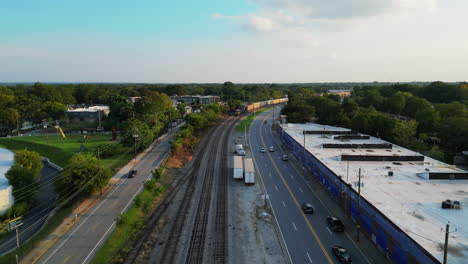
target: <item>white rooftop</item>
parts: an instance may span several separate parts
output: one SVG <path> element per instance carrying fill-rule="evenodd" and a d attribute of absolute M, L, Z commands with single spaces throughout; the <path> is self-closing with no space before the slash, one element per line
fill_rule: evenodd
<path fill-rule="evenodd" d="M 89 106 L 91 107 L 77 108 L 71 108 L 66 111 L 68 112 L 91 112 L 104 111 L 108 111 L 110 110 L 109 106 Z"/>
<path fill-rule="evenodd" d="M 383 140 L 372 137 L 367 140 L 336 140 L 332 138 L 337 135 L 309 134 L 305 136 L 306 149 L 337 175 L 357 189 L 358 171 L 361 167 L 361 182 L 365 185 L 361 189 L 361 195 L 378 209 L 435 257 L 442 262 L 446 223 L 450 222 L 452 232 L 450 233 L 448 263 L 467 263 L 468 255 L 468 180 L 427 180 L 417 175 L 418 173 L 437 172 L 465 172 L 451 165 L 426 157 L 421 161 L 406 162 L 402 161 L 341 161 L 341 155 L 384 155 L 389 156 L 422 155 L 413 151 L 394 145 L 392 149 L 352 149 L 322 148 L 322 144 L 370 144 L 389 143 Z M 348 129 L 316 124 L 287 124 L 282 128 L 299 143 L 303 145 L 304 138 L 303 130 L 315 130 L 350 131 Z M 441 202 L 447 199 L 460 201 L 462 209 L 441 209 Z M 395 176 L 388 176 L 388 171 L 392 171 Z"/>

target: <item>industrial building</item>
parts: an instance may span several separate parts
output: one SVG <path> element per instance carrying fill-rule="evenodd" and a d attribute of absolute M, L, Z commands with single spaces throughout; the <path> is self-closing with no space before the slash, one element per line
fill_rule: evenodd
<path fill-rule="evenodd" d="M 468 172 L 380 139 L 354 132 L 348 129 L 315 124 L 282 124 L 278 128 L 281 138 L 291 151 L 318 182 L 320 182 L 347 215 L 356 222 L 360 222 L 361 233 L 371 239 L 380 250 L 394 263 L 443 263 L 446 228 L 449 223 L 448 249 L 447 254 L 448 263 L 458 264 L 467 263 L 468 255 Z"/>
<path fill-rule="evenodd" d="M 68 110 L 65 113 L 66 117 L 72 122 L 98 122 L 103 120 L 107 117 L 110 112 L 109 106 L 101 105 L 88 106 L 84 106 L 78 105 L 80 106 L 69 106 Z"/>
<path fill-rule="evenodd" d="M 205 104 L 209 104 L 217 102 L 221 101 L 220 100 L 220 96 L 209 95 L 205 96 L 196 95 L 192 95 L 178 96 L 176 95 L 169 97 L 173 100 L 177 102 L 182 102 L 187 105 L 191 105 L 196 104 L 194 105 Z"/>

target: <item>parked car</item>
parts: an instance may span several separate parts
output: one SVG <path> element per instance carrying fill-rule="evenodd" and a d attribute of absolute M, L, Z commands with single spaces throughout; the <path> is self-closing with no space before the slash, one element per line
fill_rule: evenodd
<path fill-rule="evenodd" d="M 344 232 L 344 226 L 340 219 L 337 218 L 332 216 L 328 216 L 327 219 L 327 223 L 330 228 L 333 232 Z"/>
<path fill-rule="evenodd" d="M 264 147 L 263 146 L 260 150 L 261 153 L 265 153 L 266 151 Z"/>
<path fill-rule="evenodd" d="M 270 146 L 269 149 L 270 152 L 274 152 L 275 150 L 276 149 L 272 146 Z"/>
<path fill-rule="evenodd" d="M 333 245 L 332 250 L 333 253 L 340 263 L 344 263 L 348 264 L 352 263 L 351 257 L 345 248 L 344 248 L 340 246 L 334 246 Z"/>
<path fill-rule="evenodd" d="M 311 204 L 307 203 L 303 203 L 302 208 L 304 212 L 304 213 L 309 214 L 313 214 L 314 210 Z"/>
<path fill-rule="evenodd" d="M 128 178 L 134 178 L 136 176 L 137 172 L 137 170 L 131 170 L 128 174 Z"/>
<path fill-rule="evenodd" d="M 284 161 L 288 161 L 288 156 L 286 155 L 282 155 L 282 160 Z"/>

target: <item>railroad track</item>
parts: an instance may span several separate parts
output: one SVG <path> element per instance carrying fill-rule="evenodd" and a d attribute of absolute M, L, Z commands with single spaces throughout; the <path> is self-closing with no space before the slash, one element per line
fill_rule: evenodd
<path fill-rule="evenodd" d="M 180 179 L 173 185 L 174 187 L 170 190 L 168 190 L 168 195 L 166 195 L 160 203 L 152 213 L 147 222 L 146 226 L 141 233 L 141 237 L 136 242 L 133 246 L 132 250 L 126 259 L 125 263 L 130 264 L 135 262 L 145 242 L 147 242 L 150 236 L 153 232 L 157 225 L 156 224 L 162 216 L 170 206 L 177 195 L 184 185 L 188 184 L 188 188 L 194 187 L 194 183 L 195 175 L 199 168 L 202 158 L 196 158 L 194 163 L 188 173 L 189 177 L 184 177 Z M 208 144 L 203 144 L 201 149 L 197 152 L 197 156 L 201 155 L 202 156 Z M 207 136 L 207 140 L 209 140 L 213 133 L 215 129 L 211 129 Z"/>
<path fill-rule="evenodd" d="M 214 249 L 213 255 L 213 259 L 214 263 L 218 264 L 222 264 L 227 263 L 227 253 L 228 255 L 227 246 L 227 209 L 228 211 L 227 202 L 227 196 L 228 198 L 227 190 L 228 168 L 227 164 L 228 142 L 230 133 L 230 129 L 229 131 L 225 133 L 222 145 L 221 165 L 220 176 L 218 183 L 217 199 L 216 203 L 215 222 Z"/>
<path fill-rule="evenodd" d="M 216 163 L 216 159 L 218 152 L 218 145 L 221 144 L 223 146 L 222 151 L 223 152 L 220 158 L 220 174 L 219 187 L 224 188 L 221 193 L 219 188 L 216 205 L 215 220 L 215 242 L 214 257 L 220 261 L 215 263 L 225 263 L 227 255 L 226 240 L 226 217 L 227 207 L 226 180 L 227 164 L 226 160 L 227 148 L 227 141 L 229 137 L 229 133 L 234 125 L 233 118 L 229 118 L 224 122 L 232 122 L 228 126 L 228 128 L 221 131 L 220 139 L 216 142 L 211 150 L 210 157 L 210 164 L 208 164 L 208 172 L 205 177 L 198 208 L 192 233 L 188 254 L 185 262 L 189 264 L 200 263 L 204 263 L 204 255 L 208 225 L 210 205 L 214 179 Z M 216 244 L 218 247 L 216 250 Z"/>
<path fill-rule="evenodd" d="M 175 263 L 181 251 L 180 243 L 189 211 L 193 205 L 194 195 L 199 177 L 204 177 L 200 196 L 196 210 L 195 221 L 192 228 L 188 252 L 185 261 L 187 263 L 203 263 L 207 233 L 212 229 L 214 233 L 213 263 L 227 263 L 227 175 L 228 171 L 227 164 L 228 143 L 229 135 L 236 122 L 241 117 L 229 117 L 217 127 L 211 129 L 198 151 L 193 164 L 186 177 L 181 178 L 160 204 L 153 212 L 149 218 L 148 224 L 141 234 L 141 238 L 136 242 L 125 263 L 135 263 L 143 247 L 154 246 L 148 242 L 151 234 L 156 231 L 157 223 L 171 205 L 177 195 L 186 185 L 186 189 L 172 222 L 169 235 L 164 244 L 164 248 L 158 263 L 169 264 Z M 219 172 L 220 177 L 218 182 L 215 205 L 214 218 L 214 229 L 208 227 L 214 180 L 217 156 L 219 160 Z M 209 151 L 207 168 L 205 173 L 200 171 L 201 163 L 206 152 Z M 222 155 L 218 155 L 219 144 L 221 144 Z M 144 261 L 148 261 L 148 256 L 143 256 Z"/>

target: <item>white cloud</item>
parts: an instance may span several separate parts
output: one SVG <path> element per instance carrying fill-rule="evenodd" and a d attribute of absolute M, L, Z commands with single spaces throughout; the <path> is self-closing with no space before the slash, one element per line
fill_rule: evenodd
<path fill-rule="evenodd" d="M 344 19 L 360 17 L 366 17 L 377 16 L 385 14 L 405 12 L 425 11 L 430 11 L 435 9 L 438 0 L 325 0 L 250 0 L 262 10 L 286 10 L 295 13 L 296 15 L 305 17 L 311 19 Z"/>
<path fill-rule="evenodd" d="M 266 34 L 276 39 L 305 42 L 308 45 L 312 43 L 317 46 L 316 32 L 325 26 L 329 29 L 330 27 L 339 28 L 350 28 L 358 26 L 382 16 L 392 16 L 394 15 L 406 17 L 414 13 L 433 11 L 436 7 L 438 0 L 325 0 L 249 0 L 258 7 L 259 12 L 234 17 L 215 13 L 211 16 L 217 18 L 233 19 L 237 20 L 242 26 L 242 28 L 251 33 Z"/>

